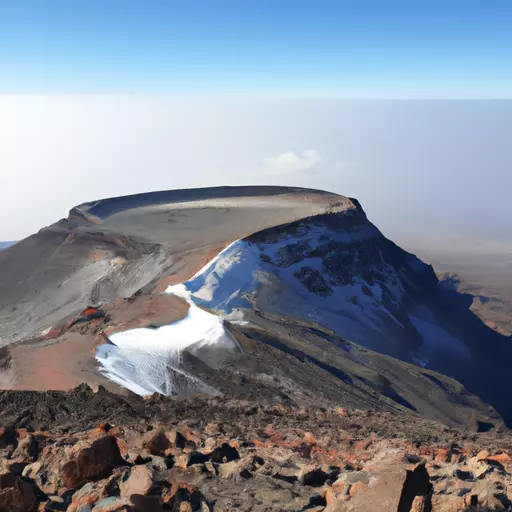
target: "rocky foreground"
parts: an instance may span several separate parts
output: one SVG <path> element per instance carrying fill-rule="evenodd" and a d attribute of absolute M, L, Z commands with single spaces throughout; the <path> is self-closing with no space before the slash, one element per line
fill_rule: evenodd
<path fill-rule="evenodd" d="M 414 416 L 334 408 L 291 408 L 281 404 L 260 404 L 199 396 L 188 400 L 154 396 L 145 400 L 135 397 L 118 397 L 101 389 L 96 393 L 82 385 L 71 393 L 0 392 L 0 505 L 0 512 L 65 511 L 71 512 L 158 511 L 299 511 L 436 512 L 512 510 L 512 437 L 508 431 L 481 434 L 449 428 Z"/>

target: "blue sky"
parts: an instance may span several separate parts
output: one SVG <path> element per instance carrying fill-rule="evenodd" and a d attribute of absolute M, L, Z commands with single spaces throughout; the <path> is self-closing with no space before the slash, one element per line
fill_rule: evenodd
<path fill-rule="evenodd" d="M 0 93 L 116 93 L 183 94 L 196 93 L 358 98 L 512 98 L 512 0 L 337 0 L 308 0 L 0 0 Z"/>

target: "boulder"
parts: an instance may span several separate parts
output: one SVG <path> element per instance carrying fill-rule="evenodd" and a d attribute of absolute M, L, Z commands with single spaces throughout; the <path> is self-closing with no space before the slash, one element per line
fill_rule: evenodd
<path fill-rule="evenodd" d="M 166 451 L 171 447 L 170 441 L 162 429 L 156 429 L 149 432 L 144 436 L 143 443 L 143 448 L 147 448 L 151 454 L 155 455 L 164 456 Z"/>
<path fill-rule="evenodd" d="M 72 500 L 67 512 L 81 512 L 89 506 L 92 508 L 96 504 L 102 500 L 109 497 L 119 495 L 119 488 L 117 482 L 121 476 L 121 472 L 118 472 L 107 479 L 99 480 L 101 481 L 87 483 L 79 490 L 72 495 Z"/>
<path fill-rule="evenodd" d="M 34 436 L 30 434 L 28 434 L 21 438 L 18 442 L 17 446 L 12 455 L 12 458 L 19 462 L 23 462 L 28 463 L 33 462 L 37 458 L 38 452 L 38 444 Z"/>
<path fill-rule="evenodd" d="M 133 495 L 130 500 L 132 505 L 131 512 L 159 512 L 163 511 L 162 505 L 158 496 Z"/>
<path fill-rule="evenodd" d="M 203 466 L 198 464 L 199 465 L 194 465 L 187 468 L 178 467 L 174 467 L 159 474 L 159 478 L 166 481 L 172 485 L 183 485 L 196 486 L 200 484 L 209 474 L 208 470 Z"/>
<path fill-rule="evenodd" d="M 116 497 L 110 497 L 99 500 L 93 507 L 91 512 L 132 512 L 133 508 L 130 502 L 122 498 Z M 82 512 L 81 508 L 78 512 Z M 83 512 L 87 512 L 85 509 Z"/>
<path fill-rule="evenodd" d="M 148 465 L 139 465 L 128 470 L 127 475 L 119 484 L 121 496 L 128 499 L 133 495 L 145 495 L 149 494 L 154 485 L 155 471 Z"/>
<path fill-rule="evenodd" d="M 122 458 L 115 438 L 109 435 L 96 440 L 88 447 L 80 450 L 76 457 L 63 464 L 61 470 L 61 476 L 64 486 L 68 488 L 76 488 L 88 482 L 102 479 L 109 476 L 114 468 L 126 464 Z"/>
<path fill-rule="evenodd" d="M 9 428 L 0 428 L 0 449 L 4 449 L 8 447 L 13 447 L 17 444 L 18 434 L 15 429 Z"/>
<path fill-rule="evenodd" d="M 38 460 L 26 466 L 23 471 L 22 476 L 33 480 L 42 491 L 49 495 L 57 494 L 59 490 L 63 485 L 61 474 L 61 469 L 64 464 L 70 460 L 66 445 L 58 445 L 56 444 L 45 447 L 39 456 Z"/>
<path fill-rule="evenodd" d="M 37 503 L 35 486 L 25 481 L 18 476 L 8 474 L 4 474 L 0 476 L 0 512 L 32 512 L 35 510 Z"/>
<path fill-rule="evenodd" d="M 209 458 L 212 462 L 221 463 L 229 462 L 240 459 L 240 455 L 236 448 L 233 447 L 227 443 L 223 443 L 221 446 L 215 449 L 209 454 Z"/>
<path fill-rule="evenodd" d="M 189 506 L 183 504 L 188 504 L 192 510 L 200 510 L 208 503 L 201 492 L 187 485 L 174 485 L 169 489 L 165 489 L 162 493 L 162 501 L 166 507 L 172 510 L 177 511 L 186 509 Z"/>

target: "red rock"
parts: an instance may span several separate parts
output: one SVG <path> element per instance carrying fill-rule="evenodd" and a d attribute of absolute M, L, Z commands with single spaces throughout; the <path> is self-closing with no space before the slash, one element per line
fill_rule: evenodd
<path fill-rule="evenodd" d="M 507 464 L 512 462 L 512 458 L 506 453 L 500 453 L 502 454 L 498 454 L 491 456 L 487 457 L 488 460 L 492 460 L 498 462 L 502 464 Z"/>
<path fill-rule="evenodd" d="M 444 463 L 449 462 L 450 457 L 449 450 L 445 448 L 439 448 L 436 454 L 435 461 L 439 463 Z"/>
<path fill-rule="evenodd" d="M 87 448 L 81 450 L 75 458 L 65 463 L 61 469 L 61 477 L 66 488 L 76 488 L 87 482 L 98 480 L 109 476 L 114 468 L 125 463 L 121 456 L 115 437 L 107 435 L 95 441 Z"/>

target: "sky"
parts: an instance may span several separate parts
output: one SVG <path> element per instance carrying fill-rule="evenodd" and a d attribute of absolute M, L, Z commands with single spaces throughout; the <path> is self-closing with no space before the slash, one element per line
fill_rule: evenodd
<path fill-rule="evenodd" d="M 69 208 L 84 201 L 142 191 L 223 184 L 281 184 L 321 188 L 359 198 L 372 221 L 398 242 L 411 247 L 450 246 L 512 250 L 511 215 L 512 155 L 509 141 L 512 128 L 512 2 L 508 0 L 334 0 L 144 0 L 0 0 L 0 240 L 20 239 L 67 215 Z"/>
<path fill-rule="evenodd" d="M 128 93 L 181 94 L 202 93 L 362 98 L 511 98 L 512 75 L 512 1 L 506 0 L 135 0 L 0 0 L 0 92 L 61 93 Z"/>
<path fill-rule="evenodd" d="M 358 198 L 371 220 L 393 239 L 406 246 L 456 244 L 475 250 L 480 245 L 512 247 L 512 202 L 509 195 L 512 188 L 512 101 L 436 100 L 380 101 L 273 99 L 111 95 L 47 95 L 0 96 L 0 164 L 2 184 L 0 191 L 0 240 L 19 239 L 67 215 L 71 206 L 100 198 L 154 190 L 219 185 L 270 184 L 293 185 L 324 189 Z"/>

